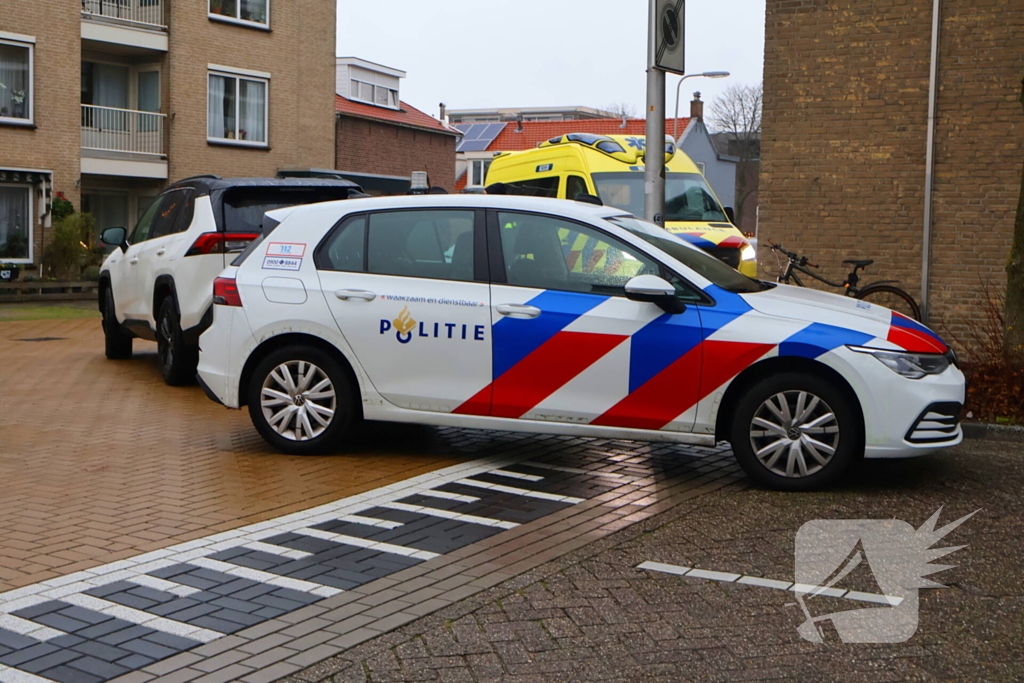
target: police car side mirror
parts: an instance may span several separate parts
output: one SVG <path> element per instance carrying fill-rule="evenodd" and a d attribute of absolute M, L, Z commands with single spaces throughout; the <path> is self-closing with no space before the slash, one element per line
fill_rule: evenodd
<path fill-rule="evenodd" d="M 678 296 L 673 286 L 663 278 L 648 274 L 637 276 L 629 280 L 625 286 L 626 297 L 631 300 L 636 301 L 653 303 L 666 312 L 672 314 L 678 314 L 684 312 L 686 308 L 685 304 Z"/>

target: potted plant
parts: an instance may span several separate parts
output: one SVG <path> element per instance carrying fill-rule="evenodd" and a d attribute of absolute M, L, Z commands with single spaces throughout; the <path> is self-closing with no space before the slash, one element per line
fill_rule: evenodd
<path fill-rule="evenodd" d="M 222 4 L 222 0 L 210 0 L 210 13 L 215 14 L 224 14 Z"/>

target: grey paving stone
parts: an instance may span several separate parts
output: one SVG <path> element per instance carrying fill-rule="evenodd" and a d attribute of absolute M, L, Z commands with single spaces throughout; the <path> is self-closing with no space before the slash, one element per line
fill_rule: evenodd
<path fill-rule="evenodd" d="M 211 616 L 203 616 L 189 621 L 190 625 L 193 625 L 227 634 L 233 634 L 247 627 L 244 624 L 218 619 Z"/>
<path fill-rule="evenodd" d="M 205 658 L 191 651 L 181 653 L 172 657 L 153 663 L 146 667 L 146 672 L 158 675 L 164 675 L 186 667 L 192 666 L 196 663 L 205 659 Z"/>
<path fill-rule="evenodd" d="M 297 671 L 299 667 L 295 665 L 284 662 L 279 662 L 266 668 L 254 672 L 242 678 L 243 683 L 270 683 Z"/>
<path fill-rule="evenodd" d="M 155 631 L 142 639 L 167 647 L 181 651 L 190 649 L 201 644 L 200 642 L 189 638 L 166 633 L 159 631 Z"/>
<path fill-rule="evenodd" d="M 82 657 L 69 663 L 69 667 L 80 670 L 98 677 L 105 680 L 126 674 L 131 671 L 127 668 L 105 661 L 91 657 Z"/>
<path fill-rule="evenodd" d="M 10 631 L 4 629 L 0 629 L 0 646 L 6 647 L 10 649 L 16 650 L 29 647 L 40 642 L 35 639 Z"/>
<path fill-rule="evenodd" d="M 154 663 L 155 659 L 139 654 L 133 654 L 116 662 L 116 663 L 130 669 L 140 669 Z"/>
<path fill-rule="evenodd" d="M 251 656 L 250 654 L 239 650 L 230 650 L 215 656 L 203 659 L 191 665 L 194 668 L 204 672 L 211 672 L 219 670 L 236 663 Z"/>
<path fill-rule="evenodd" d="M 45 670 L 59 666 L 72 660 L 80 658 L 82 655 L 76 652 L 69 650 L 58 650 L 58 651 L 20 664 L 18 668 L 31 673 L 39 673 Z"/>
<path fill-rule="evenodd" d="M 126 657 L 131 655 L 131 651 L 100 642 L 91 641 L 87 641 L 71 648 L 80 653 L 108 662 L 115 662 Z"/>
<path fill-rule="evenodd" d="M 113 618 L 109 616 L 98 612 L 74 605 L 58 611 L 58 614 L 87 623 L 89 625 L 94 625 L 106 622 Z"/>
<path fill-rule="evenodd" d="M 140 638 L 151 633 L 153 630 L 144 627 L 126 622 L 120 622 L 128 627 L 113 632 L 98 638 L 99 642 L 105 643 L 111 645 L 119 646 L 120 644 L 133 639 Z"/>
<path fill-rule="evenodd" d="M 39 643 L 22 649 L 16 650 L 0 658 L 0 664 L 15 667 L 19 667 L 24 663 L 36 659 L 61 651 L 61 649 L 48 643 Z"/>
<path fill-rule="evenodd" d="M 53 645 L 62 648 L 69 648 L 84 642 L 87 640 L 77 635 L 63 635 L 48 641 L 46 641 Z"/>
<path fill-rule="evenodd" d="M 284 632 L 278 632 L 264 636 L 238 646 L 238 650 L 245 653 L 249 656 L 254 655 L 275 647 L 291 643 L 295 640 L 293 637 L 288 635 Z"/>
<path fill-rule="evenodd" d="M 49 601 L 40 604 L 18 610 L 12 613 L 13 615 L 24 619 L 33 620 L 39 616 L 54 612 L 70 606 L 66 603 L 59 601 Z"/>
<path fill-rule="evenodd" d="M 158 644 L 144 638 L 140 638 L 121 643 L 120 647 L 153 660 L 159 660 L 177 654 L 178 650 Z"/>
<path fill-rule="evenodd" d="M 35 672 L 45 678 L 62 683 L 99 683 L 105 679 L 101 677 L 62 665 L 39 672 Z"/>
<path fill-rule="evenodd" d="M 39 623 L 64 632 L 71 633 L 89 627 L 91 624 L 64 616 L 56 612 L 52 612 L 37 616 L 32 620 Z"/>
<path fill-rule="evenodd" d="M 202 676 L 196 680 L 196 683 L 224 683 L 237 680 L 253 672 L 253 669 L 237 664 L 235 664 L 225 668 Z"/>

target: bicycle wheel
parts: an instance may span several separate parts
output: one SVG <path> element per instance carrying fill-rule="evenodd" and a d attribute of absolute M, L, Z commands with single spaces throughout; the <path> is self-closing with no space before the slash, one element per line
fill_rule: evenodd
<path fill-rule="evenodd" d="M 871 285 L 861 290 L 856 294 L 855 298 L 888 308 L 915 320 L 921 321 L 920 310 L 915 300 L 905 291 L 897 287 L 889 285 Z"/>

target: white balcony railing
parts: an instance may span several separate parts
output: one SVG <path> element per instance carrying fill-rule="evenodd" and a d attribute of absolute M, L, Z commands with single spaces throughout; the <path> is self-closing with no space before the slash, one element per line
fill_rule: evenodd
<path fill-rule="evenodd" d="M 135 24 L 143 25 L 148 28 L 166 29 L 166 22 L 164 12 L 164 0 L 82 0 L 82 13 L 87 16 L 114 19 Z"/>
<path fill-rule="evenodd" d="M 81 146 L 85 149 L 122 152 L 160 156 L 164 156 L 164 138 L 163 131 L 166 114 L 87 105 L 82 104 L 82 133 Z"/>

